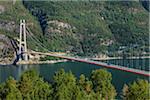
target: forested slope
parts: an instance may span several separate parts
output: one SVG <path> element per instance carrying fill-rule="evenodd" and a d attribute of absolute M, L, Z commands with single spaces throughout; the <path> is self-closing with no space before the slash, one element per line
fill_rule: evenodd
<path fill-rule="evenodd" d="M 37 1 L 39 2 L 33 1 L 25 1 L 24 4 L 27 9 L 35 16 L 37 17 L 43 30 L 43 34 L 48 43 L 47 45 L 50 50 L 57 51 L 70 51 L 79 54 L 86 55 L 90 55 L 118 51 L 120 47 L 126 46 L 124 47 L 129 48 L 135 46 L 138 52 L 142 48 L 147 49 L 146 45 L 148 46 L 149 35 L 148 30 L 148 21 L 149 23 L 148 15 L 148 11 L 142 6 L 141 2 L 137 1 L 118 1 L 114 2 L 104 1 L 78 1 L 66 1 L 68 2 L 62 1 L 57 2 L 47 1 Z"/>
<path fill-rule="evenodd" d="M 7 59 L 5 60 L 6 62 L 4 63 L 8 63 L 8 58 L 11 62 L 14 55 L 15 49 L 17 49 L 13 47 L 11 43 L 12 41 L 17 43 L 19 38 L 19 24 L 21 19 L 25 19 L 27 24 L 26 23 L 26 27 L 29 27 L 33 34 L 38 38 L 42 37 L 42 31 L 39 23 L 36 19 L 36 17 L 32 16 L 29 12 L 23 5 L 22 1 L 21 0 L 17 0 L 16 2 L 5 0 L 7 1 L 0 1 L 0 62 L 4 62 L 1 60 Z M 33 41 L 29 38 L 27 37 L 28 48 L 33 49 L 35 49 L 37 47 Z"/>
<path fill-rule="evenodd" d="M 52 1 L 21 1 L 21 0 L 14 3 L 11 1 L 0 1 L 0 34 L 2 39 L 0 39 L 1 49 L 1 53 L 7 45 L 6 41 L 9 42 L 7 38 L 16 39 L 19 35 L 19 23 L 20 19 L 25 19 L 27 23 L 27 27 L 31 30 L 34 36 L 50 50 L 48 51 L 53 51 L 70 52 L 74 54 L 90 56 L 94 56 L 102 54 L 106 54 L 108 55 L 120 52 L 120 48 L 124 47 L 125 48 L 136 47 L 134 51 L 139 52 L 143 51 L 148 51 L 149 36 L 148 25 L 149 19 L 147 5 L 143 7 L 143 3 L 136 1 L 118 1 L 114 2 L 104 1 L 79 1 L 81 0 L 75 1 L 60 1 L 56 2 Z M 42 49 L 37 45 L 29 38 L 27 38 L 28 43 L 28 48 L 33 50 L 42 51 Z M 133 52 L 127 49 L 126 52 Z M 12 51 L 11 49 L 7 51 Z"/>

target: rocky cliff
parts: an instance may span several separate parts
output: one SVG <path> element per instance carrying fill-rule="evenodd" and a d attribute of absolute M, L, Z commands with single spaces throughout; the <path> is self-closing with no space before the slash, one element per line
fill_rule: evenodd
<path fill-rule="evenodd" d="M 35 37 L 40 38 L 38 37 L 42 36 L 42 32 L 39 23 L 34 16 L 32 16 L 29 12 L 23 5 L 21 0 L 17 0 L 16 2 L 10 1 L 0 1 L 0 62 L 5 63 L 10 63 L 14 58 L 14 56 L 16 52 L 18 39 L 19 37 L 19 25 L 20 19 L 25 19 L 27 24 L 26 23 L 27 28 L 28 26 L 32 32 L 35 36 Z M 31 39 L 27 37 L 29 42 L 28 45 L 29 48 L 33 48 L 35 47 L 35 43 L 31 44 L 32 40 Z"/>

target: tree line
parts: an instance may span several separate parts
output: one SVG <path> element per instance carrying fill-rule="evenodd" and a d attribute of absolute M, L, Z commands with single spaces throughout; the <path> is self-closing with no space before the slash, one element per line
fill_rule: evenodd
<path fill-rule="evenodd" d="M 105 69 L 101 69 L 95 70 L 91 72 L 91 76 L 88 78 L 83 74 L 82 73 L 78 79 L 75 76 L 70 70 L 70 72 L 66 72 L 62 69 L 61 69 L 54 74 L 52 82 L 48 82 L 46 81 L 41 77 L 39 75 L 35 70 L 30 70 L 23 73 L 18 81 L 11 77 L 7 79 L 4 83 L 0 84 L 0 100 L 111 100 L 115 99 L 117 94 L 115 88 L 112 83 L 112 78 L 111 73 L 110 73 Z M 149 96 L 149 89 L 150 83 L 146 80 L 138 80 L 128 85 L 124 85 L 121 96 L 123 100 L 146 100 L 150 99 Z"/>

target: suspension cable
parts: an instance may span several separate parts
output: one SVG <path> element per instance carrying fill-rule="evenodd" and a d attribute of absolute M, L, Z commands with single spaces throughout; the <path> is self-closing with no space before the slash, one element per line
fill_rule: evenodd
<path fill-rule="evenodd" d="M 46 48 L 46 46 L 41 43 L 33 34 L 29 29 L 28 27 L 27 29 L 28 37 L 29 35 L 31 39 L 39 46 L 46 51 L 50 51 Z"/>

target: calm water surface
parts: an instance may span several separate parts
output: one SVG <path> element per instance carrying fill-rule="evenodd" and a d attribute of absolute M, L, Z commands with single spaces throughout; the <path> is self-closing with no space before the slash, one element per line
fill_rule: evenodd
<path fill-rule="evenodd" d="M 94 65 L 78 62 L 62 62 L 64 63 L 49 64 L 31 65 L 27 65 L 11 66 L 0 66 L 0 83 L 4 82 L 9 76 L 11 76 L 18 80 L 21 74 L 25 71 L 31 69 L 36 69 L 45 80 L 50 81 L 51 81 L 54 74 L 54 72 L 55 72 L 61 69 L 62 68 L 66 70 L 64 71 L 69 71 L 71 70 L 73 74 L 75 74 L 78 78 L 81 74 L 85 74 L 88 78 L 89 77 L 92 71 L 92 70 L 104 68 L 104 67 Z M 148 81 L 148 77 L 131 73 L 118 70 L 112 69 L 107 69 L 112 75 L 112 82 L 116 89 L 118 93 L 121 93 L 123 86 L 123 85 L 134 81 L 138 79 L 147 79 Z"/>

